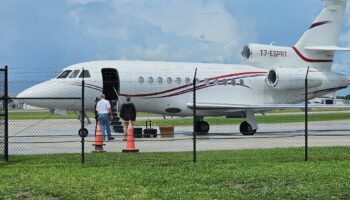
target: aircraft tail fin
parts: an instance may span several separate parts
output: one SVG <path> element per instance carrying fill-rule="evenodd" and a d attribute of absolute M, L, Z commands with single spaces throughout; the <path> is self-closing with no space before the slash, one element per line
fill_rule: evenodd
<path fill-rule="evenodd" d="M 345 11 L 348 0 L 323 0 L 324 4 L 324 8 L 317 18 L 313 22 L 310 27 L 303 35 L 297 43 L 295 44 L 294 49 L 304 61 L 308 62 L 312 62 L 314 67 L 318 68 L 323 71 L 329 71 L 331 68 L 335 52 L 336 51 L 349 51 L 350 49 L 348 48 L 337 47 L 337 43 L 339 39 L 340 32 L 341 26 Z M 303 59 L 305 58 L 313 58 L 311 59 Z"/>

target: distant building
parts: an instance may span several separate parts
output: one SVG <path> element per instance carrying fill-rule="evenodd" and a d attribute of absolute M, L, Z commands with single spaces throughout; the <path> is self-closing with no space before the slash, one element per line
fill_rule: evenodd
<path fill-rule="evenodd" d="M 321 98 L 316 98 L 309 101 L 309 104 L 323 104 L 327 105 L 338 104 L 349 104 L 349 100 L 341 99 L 332 98 L 328 97 L 319 97 Z"/>
<path fill-rule="evenodd" d="M 25 104 L 19 102 L 18 100 L 10 100 L 10 102 L 8 104 L 8 109 L 11 110 L 19 109 L 23 109 L 23 105 Z M 0 109 L 3 109 L 3 101 L 0 101 Z"/>

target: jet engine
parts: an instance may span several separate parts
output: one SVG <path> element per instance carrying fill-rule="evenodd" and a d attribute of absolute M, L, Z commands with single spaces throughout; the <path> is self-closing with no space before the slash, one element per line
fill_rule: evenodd
<path fill-rule="evenodd" d="M 269 71 L 266 80 L 268 85 L 273 88 L 278 89 L 301 89 L 305 87 L 305 81 L 307 69 L 305 68 L 296 69 L 284 68 L 277 68 Z M 321 85 L 323 81 L 322 77 L 323 77 L 322 73 L 316 70 L 312 69 L 309 70 L 308 79 L 308 87 L 311 88 L 316 87 Z"/>
<path fill-rule="evenodd" d="M 249 44 L 245 46 L 244 46 L 241 53 L 244 62 L 254 66 L 269 68 L 277 66 L 283 67 L 287 67 L 292 64 L 293 65 L 295 61 L 295 53 L 293 49 L 289 47 L 275 46 L 271 45 L 255 44 Z"/>

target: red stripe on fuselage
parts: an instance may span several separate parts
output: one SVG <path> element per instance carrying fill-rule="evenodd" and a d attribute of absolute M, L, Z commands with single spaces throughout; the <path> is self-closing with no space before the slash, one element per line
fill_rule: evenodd
<path fill-rule="evenodd" d="M 139 94 L 118 94 L 122 96 L 139 97 L 154 96 L 167 93 L 169 92 L 173 92 L 173 91 L 185 88 L 189 86 L 193 85 L 192 82 L 191 84 L 187 84 L 182 86 L 176 87 L 171 89 L 158 92 L 153 93 Z M 236 76 L 247 75 L 253 75 L 251 74 L 260 75 L 268 73 L 266 72 L 242 72 L 240 73 L 230 74 L 226 75 L 209 78 L 209 80 L 224 78 Z M 202 82 L 204 82 L 204 80 L 199 81 Z"/>
<path fill-rule="evenodd" d="M 307 58 L 301 54 L 299 50 L 295 47 L 292 47 L 293 49 L 297 54 L 300 58 L 306 62 L 333 62 L 333 60 L 329 60 L 313 59 Z"/>

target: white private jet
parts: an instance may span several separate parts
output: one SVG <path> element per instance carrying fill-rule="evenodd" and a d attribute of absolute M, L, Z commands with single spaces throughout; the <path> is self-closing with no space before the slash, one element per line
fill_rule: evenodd
<path fill-rule="evenodd" d="M 198 119 L 198 132 L 209 132 L 209 124 L 202 119 L 206 116 L 243 116 L 247 119 L 239 125 L 242 134 L 254 134 L 258 128 L 254 113 L 263 111 L 282 108 L 299 107 L 305 96 L 304 82 L 308 66 L 308 98 L 312 99 L 348 87 L 350 83 L 349 79 L 344 75 L 331 72 L 333 60 L 336 51 L 349 51 L 350 49 L 337 46 L 342 20 L 344 16 L 347 0 L 323 0 L 324 8 L 298 42 L 292 47 L 286 47 L 258 44 L 250 44 L 243 47 L 242 56 L 246 64 L 242 65 L 224 64 L 136 61 L 95 61 L 76 64 L 65 68 L 57 77 L 29 88 L 19 94 L 17 98 L 58 97 L 78 97 L 81 93 L 81 80 L 84 74 L 85 80 L 85 102 L 86 110 L 94 111 L 94 99 L 103 92 L 109 100 L 119 100 L 124 101 L 126 96 L 130 96 L 139 112 L 150 112 L 164 115 L 187 116 L 193 116 L 193 86 L 192 81 L 196 67 L 198 69 L 196 86 L 197 96 L 196 104 Z M 23 102 L 34 106 L 52 109 L 71 110 L 80 110 L 80 103 L 76 100 L 38 100 L 28 99 Z"/>

